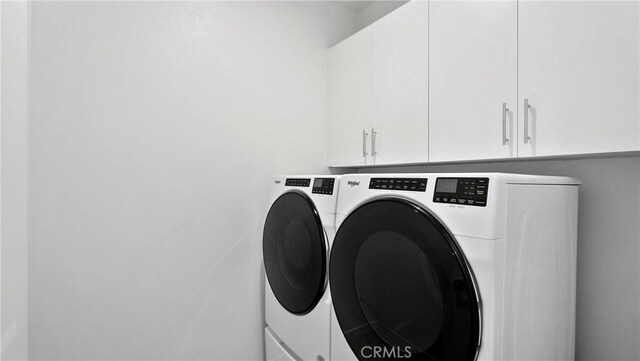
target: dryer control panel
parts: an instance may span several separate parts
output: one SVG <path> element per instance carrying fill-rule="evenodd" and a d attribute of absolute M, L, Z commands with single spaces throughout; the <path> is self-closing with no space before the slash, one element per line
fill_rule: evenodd
<path fill-rule="evenodd" d="M 489 182 L 489 178 L 437 178 L 436 183 L 433 201 L 439 203 L 445 203 L 485 207 L 487 200 L 487 194 Z"/>
<path fill-rule="evenodd" d="M 315 178 L 313 184 L 312 193 L 329 195 L 333 194 L 333 192 L 335 180 L 334 178 Z"/>

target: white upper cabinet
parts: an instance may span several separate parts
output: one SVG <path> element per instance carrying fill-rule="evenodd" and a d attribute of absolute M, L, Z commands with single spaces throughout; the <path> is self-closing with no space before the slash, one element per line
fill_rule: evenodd
<path fill-rule="evenodd" d="M 329 162 L 331 166 L 347 166 L 373 164 L 392 164 L 428 161 L 428 17 L 429 3 L 417 1 L 403 5 L 372 25 L 330 49 L 330 96 L 329 115 L 330 119 Z"/>
<path fill-rule="evenodd" d="M 329 51 L 329 116 L 330 120 L 329 139 L 329 165 L 336 166 L 362 165 L 371 163 L 370 147 L 371 129 L 372 95 L 372 82 L 371 78 L 372 66 L 372 41 L 370 28 L 366 28 L 333 47 Z"/>
<path fill-rule="evenodd" d="M 330 50 L 330 149 L 330 166 L 351 166 L 477 160 L 520 157 L 555 156 L 632 151 L 640 151 L 640 1 L 531 1 L 524 0 L 480 1 L 433 0 L 409 2 Z"/>
<path fill-rule="evenodd" d="M 430 53 L 429 78 L 430 107 L 429 112 L 429 161 L 441 161 L 495 158 L 509 158 L 517 155 L 517 53 L 517 1 L 430 1 L 429 42 Z"/>
<path fill-rule="evenodd" d="M 429 51 L 428 45 L 429 5 L 427 1 L 414 1 L 403 5 L 371 26 L 373 39 L 372 74 L 373 109 L 372 114 L 372 150 L 375 164 L 392 164 L 428 161 L 428 115 L 429 107 L 428 103 Z"/>
<path fill-rule="evenodd" d="M 518 156 L 539 156 L 640 150 L 640 83 L 639 64 L 640 38 L 638 1 L 587 1 L 583 2 L 561 1 L 519 1 L 519 115 Z"/>

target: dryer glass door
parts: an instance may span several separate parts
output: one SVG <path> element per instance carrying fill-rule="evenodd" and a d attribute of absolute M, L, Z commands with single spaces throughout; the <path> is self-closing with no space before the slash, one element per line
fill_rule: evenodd
<path fill-rule="evenodd" d="M 295 192 L 288 192 L 279 197 L 273 204 L 268 213 L 263 231 L 263 255 L 265 270 L 269 285 L 281 305 L 290 312 L 296 314 L 305 314 L 312 310 L 323 295 L 326 285 L 327 252 L 326 236 L 319 215 L 310 198 L 306 194 Z"/>
<path fill-rule="evenodd" d="M 370 202 L 357 209 L 346 218 L 338 231 L 332 247 L 330 265 L 330 281 L 333 304 L 340 327 L 353 352 L 360 360 L 383 359 L 444 360 L 475 360 L 479 348 L 481 323 L 479 301 L 475 281 L 466 261 L 454 238 L 440 222 L 426 210 L 410 202 L 396 199 L 384 199 Z"/>

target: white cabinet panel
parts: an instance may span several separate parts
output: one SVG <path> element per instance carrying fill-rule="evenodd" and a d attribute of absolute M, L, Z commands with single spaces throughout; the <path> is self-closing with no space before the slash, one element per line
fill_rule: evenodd
<path fill-rule="evenodd" d="M 583 2 L 565 1 L 520 1 L 519 6 L 519 115 L 518 156 L 538 156 L 640 150 L 640 90 L 639 55 L 640 38 L 638 1 L 587 1 Z M 530 103 L 530 109 L 524 109 L 525 98 Z M 524 143 L 525 129 L 531 139 Z M 524 128 L 525 110 L 529 124 Z"/>
<path fill-rule="evenodd" d="M 429 81 L 430 87 L 429 132 L 429 161 L 469 160 L 473 159 L 506 158 L 518 155 L 516 138 L 517 132 L 517 1 L 431 1 L 430 6 L 429 34 L 430 50 Z M 503 102 L 508 109 L 503 115 Z M 509 139 L 505 143 L 503 137 Z"/>
<path fill-rule="evenodd" d="M 375 153 L 374 164 L 385 164 L 419 162 L 426 162 L 428 158 L 428 64 L 429 57 L 428 40 L 429 3 L 425 1 L 413 1 L 400 7 L 371 26 L 373 34 L 372 78 L 373 100 L 372 126 L 375 130 L 375 139 L 371 138 Z"/>
<path fill-rule="evenodd" d="M 370 147 L 372 86 L 371 81 L 372 64 L 371 29 L 366 28 L 333 47 L 329 51 L 329 116 L 330 120 L 329 139 L 329 165 L 334 166 L 364 165 L 370 160 Z M 363 131 L 367 132 L 367 140 L 363 143 Z M 364 156 L 363 151 L 369 155 Z"/>

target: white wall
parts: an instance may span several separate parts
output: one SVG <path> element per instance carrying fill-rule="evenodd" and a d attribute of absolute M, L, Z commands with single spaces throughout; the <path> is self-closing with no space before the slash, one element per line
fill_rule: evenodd
<path fill-rule="evenodd" d="M 260 359 L 263 353 L 261 295 L 261 233 L 267 205 L 268 178 L 273 174 L 325 172 L 327 46 L 353 32 L 351 12 L 335 4 L 306 2 L 117 2 L 37 2 L 32 5 L 30 120 L 29 129 L 29 359 Z"/>
<path fill-rule="evenodd" d="M 1 2 L 1 52 L 2 70 L 1 96 L 2 107 L 0 162 L 1 166 L 0 193 L 1 205 L 0 260 L 1 270 L 0 313 L 1 319 L 0 338 L 2 342 L 0 350 L 0 359 L 5 360 L 26 359 L 27 355 L 27 228 L 27 128 L 28 106 L 28 4 L 24 2 Z"/>
<path fill-rule="evenodd" d="M 588 159 L 482 163 L 365 169 L 361 172 L 482 172 L 491 171 L 550 175 L 565 175 L 582 180 L 579 196 L 577 287 L 576 360 L 640 360 L 639 342 L 640 336 L 640 225 L 640 156 L 631 157 Z"/>

